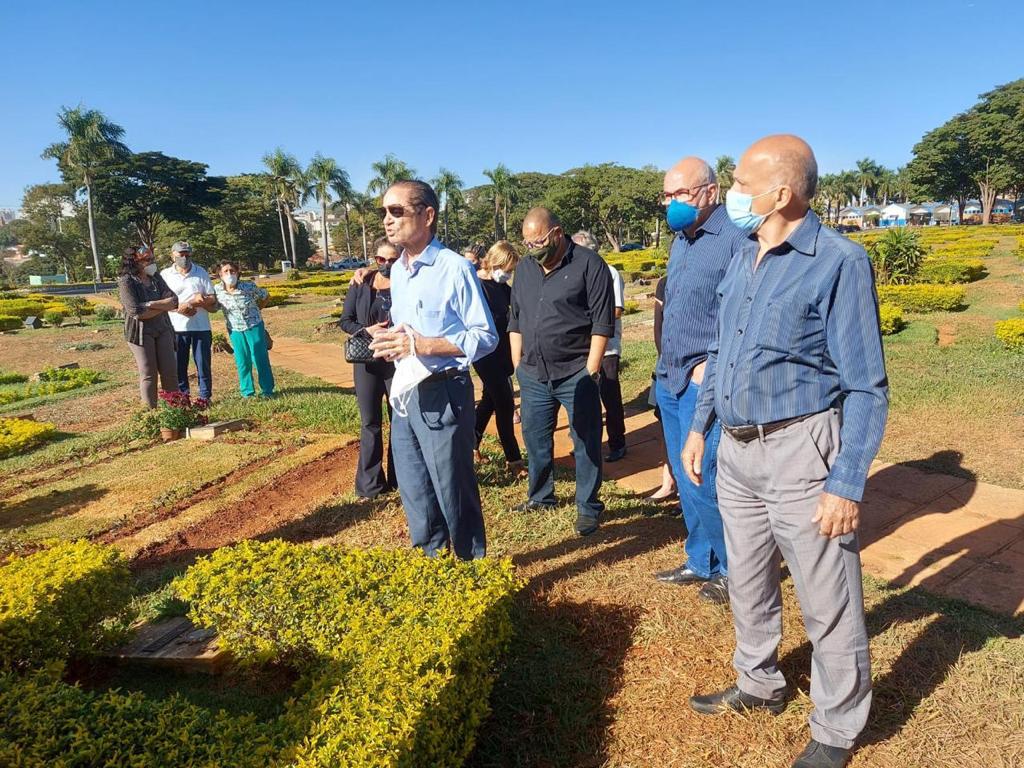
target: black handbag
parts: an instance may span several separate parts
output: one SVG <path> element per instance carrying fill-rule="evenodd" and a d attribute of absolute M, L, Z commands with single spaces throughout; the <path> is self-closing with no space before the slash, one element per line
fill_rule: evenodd
<path fill-rule="evenodd" d="M 369 334 L 364 331 L 360 332 L 349 337 L 345 344 L 345 358 L 347 363 L 366 363 L 375 361 L 373 353 L 369 346 L 372 340 Z"/>

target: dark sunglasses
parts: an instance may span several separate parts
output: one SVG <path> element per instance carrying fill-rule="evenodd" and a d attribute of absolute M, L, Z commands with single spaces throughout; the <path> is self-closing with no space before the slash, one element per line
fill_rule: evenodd
<path fill-rule="evenodd" d="M 427 206 L 420 204 L 415 204 L 409 208 L 397 204 L 378 208 L 378 215 L 383 219 L 388 213 L 394 218 L 401 218 L 407 215 L 412 215 Z"/>

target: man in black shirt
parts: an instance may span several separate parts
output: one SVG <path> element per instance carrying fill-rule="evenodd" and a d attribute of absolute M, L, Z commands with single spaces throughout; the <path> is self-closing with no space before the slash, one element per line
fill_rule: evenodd
<path fill-rule="evenodd" d="M 559 404 L 566 408 L 574 444 L 576 475 L 577 532 L 583 536 L 595 532 L 603 505 L 597 497 L 601 481 L 602 422 L 598 380 L 607 340 L 614 334 L 614 304 L 612 280 L 606 264 L 594 251 L 575 244 L 565 234 L 555 214 L 541 207 L 528 212 L 521 229 L 527 256 L 518 266 L 513 287 L 509 325 L 512 359 L 520 385 L 523 434 L 528 453 L 529 499 L 518 508 L 523 511 L 555 507 L 553 468 L 553 437 Z"/>

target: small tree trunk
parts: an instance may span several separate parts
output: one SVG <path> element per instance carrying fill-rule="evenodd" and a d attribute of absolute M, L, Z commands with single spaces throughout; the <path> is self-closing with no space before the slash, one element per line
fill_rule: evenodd
<path fill-rule="evenodd" d="M 285 204 L 285 213 L 287 222 L 291 248 L 292 261 L 294 266 L 298 268 L 298 256 L 295 238 L 297 227 L 290 205 Z"/>
<path fill-rule="evenodd" d="M 330 262 L 328 238 L 328 228 L 327 211 L 326 198 L 322 202 L 322 230 L 323 248 L 324 264 L 325 268 L 330 266 Z"/>
<path fill-rule="evenodd" d="M 97 241 L 96 237 L 91 194 L 91 180 L 86 176 L 85 183 L 87 206 L 87 216 L 90 241 L 94 264 L 94 279 L 97 284 L 102 281 L 102 272 L 99 258 Z"/>
<path fill-rule="evenodd" d="M 362 240 L 363 260 L 368 261 L 368 249 L 366 225 L 364 216 L 360 215 L 360 220 L 362 235 Z"/>
<path fill-rule="evenodd" d="M 342 202 L 344 214 L 343 212 L 344 221 L 346 244 L 347 258 L 352 259 L 352 250 L 350 232 L 348 207 Z"/>
<path fill-rule="evenodd" d="M 659 216 L 656 220 L 655 246 L 656 248 L 660 247 L 661 223 L 661 217 Z"/>
<path fill-rule="evenodd" d="M 286 236 L 285 231 L 284 215 L 282 209 L 280 197 L 277 197 L 277 209 L 281 233 L 283 250 L 284 256 L 284 260 L 288 260 L 289 256 Z M 294 261 L 294 253 L 292 257 Z"/>

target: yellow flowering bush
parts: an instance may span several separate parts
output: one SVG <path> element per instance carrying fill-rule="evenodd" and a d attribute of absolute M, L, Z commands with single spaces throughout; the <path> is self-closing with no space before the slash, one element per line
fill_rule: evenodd
<path fill-rule="evenodd" d="M 995 336 L 1009 349 L 1020 352 L 1024 352 L 1024 318 L 1013 318 L 996 322 L 994 329 Z"/>
<path fill-rule="evenodd" d="M 912 284 L 908 285 L 891 285 L 877 286 L 879 302 L 898 306 L 905 311 L 914 312 L 954 311 L 965 306 L 966 294 L 963 287 L 926 284 Z"/>
<path fill-rule="evenodd" d="M 22 400 L 54 394 L 90 386 L 100 381 L 101 377 L 99 372 L 87 368 L 71 369 L 54 369 L 43 371 L 40 375 L 40 381 L 27 383 L 21 386 L 0 387 L 0 405 L 4 405 Z"/>
<path fill-rule="evenodd" d="M 13 298 L 11 299 L 0 299 L 0 315 L 17 317 L 21 319 L 31 316 L 41 316 L 46 308 L 43 302 L 19 298 Z"/>
<path fill-rule="evenodd" d="M 34 421 L 29 419 L 11 418 L 0 418 L 0 459 L 19 454 L 45 441 L 54 435 L 56 430 L 52 423 Z"/>
<path fill-rule="evenodd" d="M 890 335 L 898 332 L 904 327 L 903 312 L 899 306 L 887 303 L 882 303 L 879 307 L 880 325 L 881 335 Z"/>
<path fill-rule="evenodd" d="M 985 265 L 983 260 L 979 258 L 939 258 L 931 257 L 924 260 L 916 277 L 921 283 L 942 284 L 956 284 L 972 282 L 984 276 L 985 272 Z"/>
<path fill-rule="evenodd" d="M 102 635 L 99 626 L 102 620 L 115 614 L 126 604 L 130 593 L 130 578 L 126 562 L 122 554 L 114 548 L 82 541 L 60 543 L 48 549 L 23 557 L 11 559 L 0 568 L 0 668 L 20 668 L 36 666 L 44 662 L 90 651 Z"/>
<path fill-rule="evenodd" d="M 15 330 L 22 327 L 22 318 L 20 317 L 8 314 L 0 314 L 0 331 Z"/>

